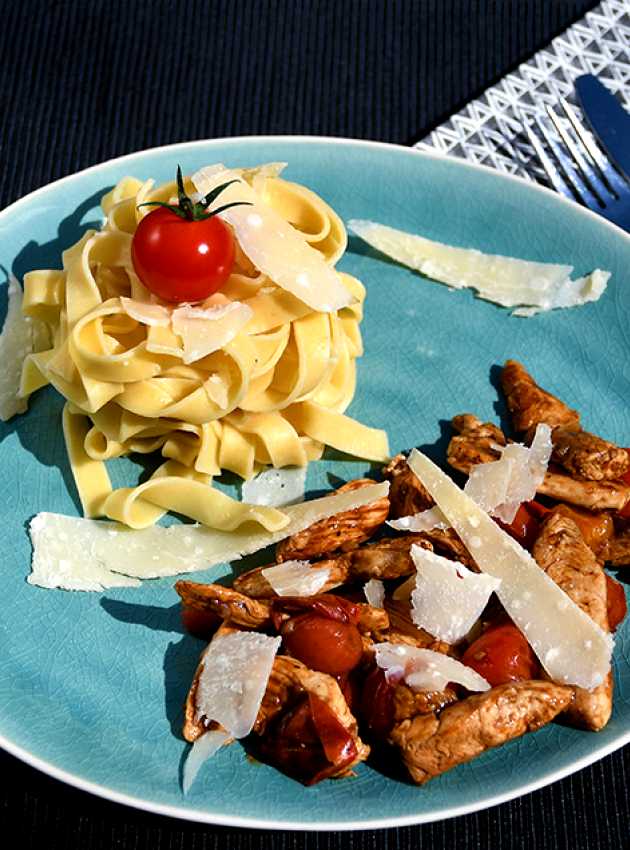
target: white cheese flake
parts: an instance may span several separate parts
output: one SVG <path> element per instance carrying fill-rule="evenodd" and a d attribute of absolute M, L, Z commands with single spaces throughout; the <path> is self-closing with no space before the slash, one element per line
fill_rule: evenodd
<path fill-rule="evenodd" d="M 202 656 L 203 667 L 199 676 L 196 694 L 196 717 L 219 723 L 235 738 L 245 738 L 252 729 L 265 692 L 276 654 L 282 642 L 281 637 L 270 637 L 261 633 L 236 631 L 226 634 L 219 634 L 214 637 Z"/>
<path fill-rule="evenodd" d="M 199 525 L 154 526 L 139 530 L 132 530 L 123 525 L 107 521 L 70 517 L 46 512 L 38 514 L 32 521 L 30 530 L 33 547 L 32 571 L 28 579 L 29 583 L 49 588 L 98 591 L 111 586 L 126 585 L 137 586 L 136 578 L 149 579 L 195 572 L 220 564 L 234 561 L 272 545 L 308 527 L 319 520 L 377 501 L 388 494 L 389 484 L 384 482 L 355 490 L 339 493 L 287 507 L 283 510 L 290 522 L 278 532 L 242 527 L 232 532 L 218 531 Z"/>
<path fill-rule="evenodd" d="M 123 296 L 120 299 L 122 307 L 126 314 L 138 322 L 147 326 L 166 327 L 170 324 L 171 320 L 172 310 L 162 305 L 141 301 Z"/>
<path fill-rule="evenodd" d="M 449 527 L 448 522 L 438 507 L 434 507 L 415 514 L 387 521 L 387 525 L 398 531 L 406 531 L 415 533 L 437 529 L 444 530 Z"/>
<path fill-rule="evenodd" d="M 319 567 L 303 560 L 290 560 L 261 570 L 264 577 L 278 596 L 311 596 L 317 594 L 328 581 L 330 577 L 330 567 Z"/>
<path fill-rule="evenodd" d="M 219 729 L 215 729 L 206 732 L 194 741 L 188 753 L 183 767 L 182 784 L 183 793 L 187 794 L 195 780 L 203 764 L 211 757 L 225 744 L 230 740 L 231 736 L 225 730 Z"/>
<path fill-rule="evenodd" d="M 474 573 L 457 561 L 452 561 L 416 545 L 411 546 L 411 555 L 417 569 L 415 587 L 411 593 L 412 619 L 415 624 L 440 640 L 453 644 L 463 639 L 483 612 L 491 595 L 501 584 L 500 580 L 489 575 Z"/>
<path fill-rule="evenodd" d="M 469 550 L 473 550 L 476 563 L 482 571 L 501 580 L 497 595 L 511 618 L 524 634 L 549 676 L 555 681 L 592 690 L 603 682 L 609 671 L 614 643 L 611 635 L 606 633 L 564 593 L 562 589 L 541 569 L 531 555 L 506 533 L 434 463 L 414 448 L 409 457 L 408 464 L 438 505 Z M 472 530 L 469 519 L 475 515 L 479 524 Z M 584 649 L 588 641 L 590 649 Z"/>
<path fill-rule="evenodd" d="M 182 339 L 184 351 L 183 360 L 186 364 L 193 363 L 214 352 L 219 350 L 232 341 L 253 316 L 253 310 L 247 305 L 236 300 L 225 305 L 204 308 L 185 306 L 175 309 L 172 314 L 172 328 Z"/>
<path fill-rule="evenodd" d="M 461 684 L 470 691 L 487 691 L 491 685 L 471 668 L 451 657 L 434 651 L 406 645 L 385 642 L 374 644 L 376 664 L 385 671 L 386 678 L 393 683 L 403 679 L 410 688 L 417 691 L 443 691 L 449 683 Z"/>
<path fill-rule="evenodd" d="M 570 279 L 573 266 L 529 261 L 500 255 L 485 254 L 478 250 L 451 246 L 366 220 L 352 220 L 347 223 L 350 230 L 380 252 L 436 281 L 454 289 L 473 288 L 479 297 L 506 307 L 517 307 L 513 314 L 524 317 L 543 311 L 580 305 L 599 299 L 605 289 L 611 273 L 597 269 L 587 276 L 576 280 Z"/>
<path fill-rule="evenodd" d="M 370 579 L 364 586 L 363 590 L 367 601 L 372 606 L 378 608 L 382 608 L 384 604 L 385 594 L 385 590 L 383 582 L 377 579 Z"/>
<path fill-rule="evenodd" d="M 269 468 L 263 471 L 242 485 L 242 499 L 250 504 L 277 507 L 293 504 L 303 501 L 304 497 L 307 467 L 287 467 L 278 469 Z"/>
<path fill-rule="evenodd" d="M 3 366 L 0 370 L 0 420 L 7 421 L 15 415 L 27 411 L 27 399 L 18 397 L 23 363 L 27 355 L 44 349 L 49 345 L 47 327 L 39 320 L 24 316 L 22 312 L 23 291 L 16 278 L 11 275 L 8 280 L 7 294 L 8 298 L 7 312 L 0 336 L 0 362 Z"/>
<path fill-rule="evenodd" d="M 231 180 L 238 181 L 221 192 L 221 204 L 245 201 L 247 205 L 235 206 L 219 214 L 232 227 L 241 249 L 259 271 L 266 275 L 276 284 L 298 298 L 314 310 L 322 312 L 333 312 L 351 304 L 353 299 L 335 269 L 327 264 L 321 254 L 309 245 L 300 233 L 285 219 L 273 209 L 262 202 L 258 195 L 235 171 L 228 170 L 221 165 L 203 168 L 194 174 L 192 180 L 197 190 L 204 196 L 217 186 Z"/>
<path fill-rule="evenodd" d="M 538 424 L 531 447 L 516 443 L 512 443 L 500 448 L 501 455 L 498 460 L 473 466 L 463 491 L 484 510 L 508 524 L 512 522 L 521 503 L 533 499 L 538 488 L 544 479 L 553 448 L 551 437 L 551 428 L 546 424 Z"/>

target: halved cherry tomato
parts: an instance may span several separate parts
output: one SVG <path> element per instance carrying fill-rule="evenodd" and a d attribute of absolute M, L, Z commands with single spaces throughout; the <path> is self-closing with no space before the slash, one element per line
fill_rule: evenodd
<path fill-rule="evenodd" d="M 261 745 L 262 754 L 281 770 L 306 785 L 312 785 L 327 777 L 338 773 L 358 756 L 355 740 L 323 700 L 309 692 L 299 703 L 280 716 L 262 738 Z"/>
<path fill-rule="evenodd" d="M 181 612 L 182 623 L 187 632 L 196 637 L 206 640 L 210 640 L 221 621 L 220 617 L 212 612 L 204 611 L 188 606 L 183 606 Z"/>
<path fill-rule="evenodd" d="M 614 632 L 626 616 L 627 610 L 627 603 L 624 589 L 620 582 L 611 577 L 610 575 L 606 574 L 607 590 L 607 611 L 610 630 Z"/>
<path fill-rule="evenodd" d="M 361 714 L 369 731 L 377 738 L 383 739 L 387 737 L 394 723 L 394 686 L 387 681 L 384 671 L 376 665 L 366 678 L 362 690 L 360 708 Z"/>
<path fill-rule="evenodd" d="M 525 503 L 519 506 L 514 519 L 511 523 L 507 524 L 495 518 L 495 522 L 505 531 L 524 547 L 529 550 L 533 545 L 538 534 L 540 525 L 539 522 L 528 509 Z"/>
<path fill-rule="evenodd" d="M 144 217 L 139 224 L 133 237 L 131 251 L 133 266 L 141 281 L 150 291 L 169 302 L 197 302 L 206 298 L 221 288 L 228 278 L 233 267 L 235 250 L 233 236 L 227 225 L 217 216 L 192 221 L 182 217 L 170 209 L 160 207 Z"/>
<path fill-rule="evenodd" d="M 492 626 L 470 645 L 462 658 L 462 662 L 476 671 L 493 686 L 512 681 L 518 681 L 536 678 L 539 668 L 538 662 L 525 637 L 513 623 L 503 623 L 499 625 Z"/>
<path fill-rule="evenodd" d="M 289 653 L 312 669 L 336 676 L 348 673 L 361 661 L 363 646 L 360 633 L 354 624 L 331 619 L 312 613 L 306 613 L 290 619 L 283 624 L 281 631 L 284 646 Z"/>

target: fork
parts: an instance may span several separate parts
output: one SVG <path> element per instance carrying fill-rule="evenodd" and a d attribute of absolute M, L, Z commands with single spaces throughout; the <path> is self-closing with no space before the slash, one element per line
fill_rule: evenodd
<path fill-rule="evenodd" d="M 562 97 L 560 104 L 573 132 L 569 130 L 556 111 L 550 105 L 545 107 L 555 133 L 536 115 L 534 119 L 538 130 L 547 147 L 526 121 L 521 122 L 531 144 L 553 187 L 564 195 L 583 204 L 591 210 L 624 229 L 630 232 L 630 184 L 608 159 L 578 118 L 575 109 Z"/>

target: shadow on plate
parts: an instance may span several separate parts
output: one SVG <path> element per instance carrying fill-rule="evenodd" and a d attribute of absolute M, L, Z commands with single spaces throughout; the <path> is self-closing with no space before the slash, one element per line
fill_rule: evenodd
<path fill-rule="evenodd" d="M 29 415 L 17 415 L 8 422 L 0 423 L 0 443 L 9 436 L 15 434 L 26 451 L 43 465 L 60 469 L 67 491 L 71 494 L 77 511 L 81 514 L 81 507 L 67 459 L 61 426 L 61 415 L 64 399 L 53 388 L 44 388 L 34 395 L 29 404 Z M 11 272 L 21 283 L 26 272 L 44 268 L 60 268 L 62 251 L 77 243 L 87 230 L 101 227 L 102 221 L 94 219 L 84 221 L 85 217 L 100 205 L 101 197 L 112 187 L 108 186 L 88 197 L 69 215 L 59 223 L 56 238 L 44 243 L 30 241 L 22 248 L 13 260 Z M 7 305 L 7 286 L 0 284 L 0 314 L 3 323 Z M 1 268 L 0 272 L 8 284 L 9 274 L 5 268 Z"/>

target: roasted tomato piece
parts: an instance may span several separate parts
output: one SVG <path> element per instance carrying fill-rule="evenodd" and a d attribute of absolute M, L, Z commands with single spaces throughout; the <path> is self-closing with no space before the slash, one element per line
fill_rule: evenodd
<path fill-rule="evenodd" d="M 611 577 L 610 575 L 606 574 L 607 590 L 607 608 L 609 627 L 611 631 L 615 631 L 626 615 L 627 611 L 627 603 L 624 589 L 620 582 Z"/>
<path fill-rule="evenodd" d="M 306 613 L 291 618 L 282 625 L 281 632 L 284 647 L 289 654 L 301 661 L 311 669 L 337 676 L 349 673 L 361 660 L 363 649 L 361 635 L 354 624 L 324 617 L 314 613 Z"/>
<path fill-rule="evenodd" d="M 187 632 L 195 637 L 206 640 L 210 640 L 212 636 L 222 621 L 220 617 L 214 613 L 209 611 L 203 611 L 184 604 L 181 611 L 182 624 Z"/>
<path fill-rule="evenodd" d="M 275 628 L 279 629 L 283 619 L 283 615 L 311 612 L 325 618 L 345 623 L 358 624 L 359 616 L 359 607 L 347 599 L 331 594 L 320 594 L 308 597 L 289 596 L 274 598 L 272 604 L 272 618 Z"/>
<path fill-rule="evenodd" d="M 384 672 L 381 668 L 375 666 L 366 678 L 362 689 L 360 707 L 360 712 L 366 726 L 375 738 L 385 739 L 394 725 L 394 686 L 388 682 Z"/>
<path fill-rule="evenodd" d="M 524 636 L 513 623 L 502 623 L 491 627 L 469 646 L 461 660 L 465 664 L 473 669 L 486 679 L 493 687 L 507 682 L 534 679 L 539 672 L 539 665 L 535 655 Z"/>
<path fill-rule="evenodd" d="M 514 538 L 527 550 L 531 550 L 540 530 L 540 522 L 549 511 L 545 506 L 535 501 L 531 501 L 520 504 L 514 519 L 510 524 L 505 523 L 497 519 L 495 519 L 499 526 Z"/>
<path fill-rule="evenodd" d="M 310 693 L 277 719 L 267 731 L 262 739 L 260 749 L 262 755 L 282 771 L 306 785 L 312 785 L 327 777 L 336 775 L 353 762 L 357 755 L 356 742 L 323 700 Z"/>

